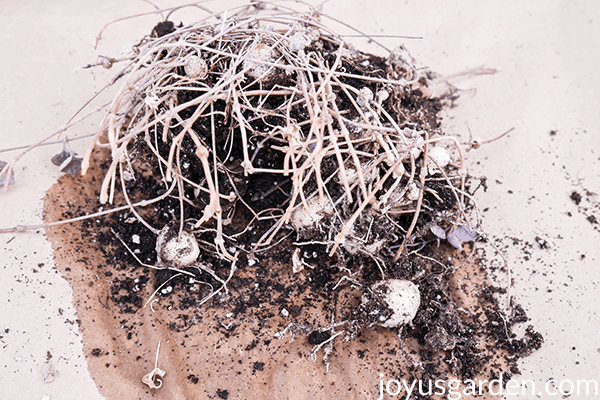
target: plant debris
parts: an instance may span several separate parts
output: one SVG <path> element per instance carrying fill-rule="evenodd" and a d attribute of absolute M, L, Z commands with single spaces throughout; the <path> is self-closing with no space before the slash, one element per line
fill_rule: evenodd
<path fill-rule="evenodd" d="M 54 155 L 51 159 L 51 161 L 54 165 L 59 166 L 60 171 L 67 173 L 71 176 L 75 176 L 81 169 L 83 157 L 79 155 L 71 149 L 66 138 L 63 142 L 63 148 L 61 152 Z"/>
<path fill-rule="evenodd" d="M 111 148 L 112 160 L 101 187 L 100 202 L 113 202 L 118 181 L 128 201 L 152 203 L 166 196 L 179 197 L 179 233 L 189 229 L 224 260 L 235 261 L 238 250 L 252 256 L 272 247 L 285 236 L 294 232 L 300 242 L 322 242 L 330 256 L 345 254 L 368 254 L 383 266 L 398 261 L 408 246 L 424 241 L 418 233 L 423 221 L 444 223 L 451 227 L 468 223 L 464 216 L 466 169 L 459 141 L 440 132 L 437 112 L 443 107 L 440 100 L 424 96 L 421 90 L 427 83 L 427 73 L 418 72 L 403 46 L 393 51 L 387 59 L 358 51 L 320 24 L 316 15 L 282 13 L 275 17 L 266 13 L 228 19 L 227 24 L 207 22 L 165 31 L 144 39 L 134 47 L 127 65 L 120 74 L 123 84 L 106 115 L 94 143 L 106 135 L 108 141 L 96 146 Z M 135 183 L 140 174 L 151 174 L 164 189 L 155 199 L 135 194 Z M 82 163 L 84 175 L 90 163 L 91 147 Z M 442 203 L 444 214 L 431 209 L 436 202 Z M 454 149 L 453 155 L 442 146 L 446 143 Z M 143 221 L 152 228 L 160 221 Z M 388 249 L 400 247 L 396 253 Z"/>
<path fill-rule="evenodd" d="M 42 369 L 42 375 L 44 384 L 45 383 L 50 383 L 54 381 L 58 375 L 58 372 L 52 363 L 46 363 Z"/>
<path fill-rule="evenodd" d="M 82 176 L 76 177 L 69 203 L 48 197 L 46 215 L 90 213 L 90 218 L 77 225 L 84 235 L 94 237 L 99 248 L 86 251 L 100 253 L 104 262 L 81 262 L 83 275 L 106 277 L 106 281 L 88 286 L 105 291 L 98 313 L 108 313 L 106 327 L 119 320 L 121 340 L 89 344 L 92 356 L 103 354 L 115 364 L 126 343 L 168 334 L 186 353 L 169 372 L 187 388 L 200 380 L 222 399 L 234 391 L 210 380 L 210 373 L 235 374 L 236 363 L 249 365 L 238 377 L 258 382 L 287 365 L 287 352 L 315 361 L 320 353 L 328 372 L 346 349 L 353 362 L 420 379 L 435 379 L 452 374 L 462 379 L 518 372 L 516 360 L 542 345 L 542 337 L 530 327 L 520 339 L 511 330 L 528 319 L 523 314 L 505 316 L 495 296 L 506 291 L 490 285 L 476 252 L 480 223 L 460 142 L 441 130 L 439 116 L 446 99 L 430 97 L 428 87 L 436 75 L 416 67 L 407 49 L 400 45 L 385 57 L 360 52 L 323 24 L 317 10 L 301 13 L 280 6 L 276 12 L 250 6 L 228 15 L 216 14 L 189 26 L 163 20 L 126 55 L 110 61 L 109 68 L 124 63 L 112 84 L 121 84 L 82 163 Z M 193 361 L 200 356 L 231 365 L 230 372 L 217 369 L 206 374 Z M 68 235 L 70 242 L 59 250 L 77 253 L 83 244 L 70 231 L 49 229 L 49 235 Z M 381 282 L 406 282 L 406 295 L 390 301 L 389 284 Z M 237 358 L 237 349 L 226 360 L 219 349 L 229 343 L 252 356 Z M 115 212 L 97 220 L 93 213 L 97 207 L 114 207 Z M 301 335 L 306 339 L 285 345 L 282 339 Z M 155 366 L 145 383 L 156 386 Z M 398 303 L 408 308 L 394 315 Z M 363 368 L 352 363 L 348 370 Z"/>
<path fill-rule="evenodd" d="M 0 178 L 0 187 L 4 188 L 8 186 L 11 186 L 15 184 L 14 173 L 14 171 L 10 168 L 8 163 L 0 160 L 0 170 L 3 174 Z M 5 171 L 9 171 L 8 176 L 7 176 Z"/>

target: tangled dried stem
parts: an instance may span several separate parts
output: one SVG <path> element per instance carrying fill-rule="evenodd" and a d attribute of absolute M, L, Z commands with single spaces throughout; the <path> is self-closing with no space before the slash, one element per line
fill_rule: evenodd
<path fill-rule="evenodd" d="M 170 22 L 161 22 L 153 32 L 133 47 L 125 67 L 118 75 L 122 83 L 83 162 L 83 174 L 88 168 L 94 147 L 110 148 L 112 160 L 101 186 L 100 202 L 114 202 L 116 180 L 120 178 L 125 198 L 135 216 L 154 232 L 158 231 L 137 212 L 127 194 L 127 181 L 135 179 L 137 158 L 145 160 L 166 189 L 174 181 L 180 206 L 180 233 L 184 228 L 184 207 L 202 208 L 201 214 L 192 213 L 190 226 L 198 232 L 213 231 L 213 249 L 224 259 L 235 261 L 231 247 L 236 239 L 250 232 L 257 225 L 267 223 L 249 249 L 250 254 L 269 248 L 282 237 L 282 228 L 296 231 L 300 238 L 326 243 L 331 256 L 341 247 L 351 254 L 364 253 L 377 260 L 388 259 L 398 260 L 409 242 L 413 242 L 427 191 L 439 199 L 437 191 L 449 189 L 455 198 L 453 213 L 444 213 L 443 220 L 453 226 L 467 224 L 463 197 L 466 172 L 461 146 L 455 138 L 446 136 L 432 137 L 439 132 L 436 121 L 427 120 L 421 107 L 434 103 L 420 92 L 429 75 L 417 71 L 403 46 L 391 52 L 387 59 L 359 52 L 323 24 L 317 12 L 300 13 L 280 7 L 276 13 L 242 13 L 228 17 L 216 14 L 195 24 L 177 28 Z M 441 165 L 433 173 L 427 149 L 446 140 L 456 149 L 457 164 Z M 232 221 L 239 203 L 253 217 L 239 225 Z M 429 208 L 429 220 L 440 220 L 441 214 Z M 413 214 L 407 227 L 400 216 Z M 392 259 L 389 247 L 396 243 L 398 250 Z M 421 103 L 404 108 L 404 100 Z M 380 229 L 370 231 L 375 220 Z M 275 186 L 265 190 L 265 181 Z"/>

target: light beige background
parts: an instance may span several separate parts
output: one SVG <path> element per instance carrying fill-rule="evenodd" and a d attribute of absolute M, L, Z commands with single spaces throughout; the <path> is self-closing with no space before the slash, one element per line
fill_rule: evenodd
<path fill-rule="evenodd" d="M 596 1 L 460 1 L 332 0 L 324 5 L 323 11 L 370 34 L 423 36 L 422 40 L 379 39 L 390 48 L 404 42 L 419 64 L 445 76 L 483 65 L 499 69 L 499 73 L 451 81 L 461 92 L 456 107 L 445 112 L 446 133 L 467 139 L 470 132 L 486 141 L 515 126 L 511 135 L 468 154 L 472 175 L 489 177 L 487 193 L 478 192 L 477 200 L 484 213 L 486 230 L 506 251 L 515 281 L 510 293 L 525 307 L 534 326 L 547 338 L 543 348 L 521 362 L 522 379 L 534 379 L 539 389 L 550 379 L 600 379 L 600 324 L 598 227 L 585 219 L 594 213 L 600 221 L 599 196 L 586 196 L 585 191 L 600 193 L 600 76 L 597 71 L 600 60 L 600 4 Z M 140 1 L 62 1 L 47 2 L 25 1 L 0 4 L 0 149 L 31 144 L 59 129 L 94 91 L 94 79 L 89 71 L 72 72 L 82 64 L 95 61 L 97 54 L 114 56 L 151 29 L 160 18 L 153 16 L 122 22 L 109 28 L 96 52 L 92 41 L 105 23 L 119 17 L 154 10 L 150 4 Z M 76 323 L 77 315 L 71 304 L 71 289 L 53 267 L 52 254 L 43 234 L 34 232 L 0 235 L 0 396 L 0 400 L 15 399 L 101 399 L 87 371 Z M 17 184 L 7 193 L 0 194 L 0 227 L 41 223 L 42 198 L 59 174 L 49 158 L 61 148 L 58 144 L 39 148 L 22 158 L 15 170 Z M 53 383 L 44 384 L 41 373 L 49 351 L 60 374 Z M 68 132 L 70 138 L 93 132 L 95 124 L 90 120 Z M 191 22 L 203 14 L 191 9 L 175 14 L 174 21 Z M 585 196 L 579 208 L 568 197 L 574 189 Z M 500 266 L 501 260 L 487 247 L 488 265 Z M 74 141 L 71 146 L 81 153 L 89 142 Z M 550 249 L 540 249 L 535 240 L 536 235 L 548 242 Z M 7 161 L 20 152 L 0 152 L 0 159 Z M 208 2 L 206 6 L 216 10 L 225 3 Z M 498 284 L 505 285 L 506 275 L 497 273 Z M 107 75 L 100 73 L 95 81 L 99 87 Z M 178 3 L 156 0 L 161 8 Z"/>

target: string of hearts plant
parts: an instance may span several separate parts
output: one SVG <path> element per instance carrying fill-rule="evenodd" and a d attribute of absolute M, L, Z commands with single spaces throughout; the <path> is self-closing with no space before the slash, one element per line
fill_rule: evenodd
<path fill-rule="evenodd" d="M 168 293 L 166 284 L 179 278 L 211 287 L 197 307 L 222 292 L 226 292 L 242 255 L 251 267 L 257 257 L 281 246 L 290 246 L 294 274 L 306 266 L 300 248 L 316 245 L 343 272 L 332 292 L 344 282 L 360 289 L 362 296 L 345 316 L 331 316 L 331 326 L 321 327 L 292 323 L 277 337 L 289 333 L 332 333 L 314 343 L 312 355 L 324 348 L 326 360 L 338 335 L 350 341 L 362 327 L 377 325 L 400 330 L 418 316 L 422 301 L 431 300 L 423 275 L 408 276 L 410 268 L 400 271 L 415 256 L 442 268 L 442 274 L 451 274 L 455 267 L 420 252 L 426 245 L 445 240 L 458 249 L 481 234 L 479 212 L 473 225 L 467 216 L 468 207 L 478 210 L 467 188 L 468 176 L 462 145 L 457 138 L 444 134 L 437 117 L 444 99 L 432 96 L 430 87 L 439 81 L 432 72 L 416 68 L 413 59 L 402 45 L 392 50 L 380 45 L 387 55 L 383 57 L 359 51 L 322 22 L 327 17 L 308 5 L 309 12 L 299 12 L 280 2 L 263 1 L 210 15 L 194 24 L 177 26 L 167 18 L 119 58 L 103 57 L 83 68 L 120 68 L 108 85 L 86 103 L 56 136 L 100 110 L 105 114 L 83 159 L 70 150 L 68 143 L 52 161 L 71 175 L 104 165 L 98 199 L 107 210 L 37 226 L 0 229 L 0 234 L 102 217 L 119 211 L 127 223 L 137 222 L 156 236 L 156 265 L 144 264 L 113 229 L 113 233 L 142 266 L 171 271 L 146 302 L 152 308 L 154 295 Z M 432 351 L 451 349 L 463 333 L 447 334 L 439 320 L 427 320 L 425 341 Z M 78 115 L 103 92 L 112 87 L 117 91 L 111 100 L 78 119 Z M 1 165 L 0 181 L 6 188 L 13 183 L 12 167 L 17 159 Z M 206 254 L 230 267 L 226 278 L 201 259 Z M 163 371 L 156 367 L 144 380 L 151 387 L 159 387 Z M 360 271 L 367 265 L 377 273 L 362 281 Z M 466 144 L 466 151 L 483 144 L 476 140 Z M 470 74 L 493 73 L 480 68 Z"/>
<path fill-rule="evenodd" d="M 261 2 L 214 14 L 191 25 L 177 26 L 166 19 L 118 59 L 105 57 L 83 68 L 122 66 L 107 87 L 119 87 L 113 100 L 99 108 L 106 110 L 101 124 L 82 161 L 82 175 L 89 170 L 95 149 L 108 149 L 110 160 L 100 188 L 99 202 L 112 204 L 119 189 L 126 204 L 98 213 L 56 223 L 64 223 L 126 210 L 157 237 L 158 264 L 180 273 L 195 262 L 200 248 L 232 263 L 232 274 L 241 251 L 249 261 L 296 233 L 295 245 L 318 244 L 341 260 L 359 255 L 375 262 L 383 279 L 389 266 L 416 252 L 426 243 L 445 238 L 458 248 L 461 241 L 474 240 L 476 234 L 465 213 L 471 198 L 465 187 L 468 175 L 461 145 L 456 138 L 442 133 L 436 115 L 442 107 L 441 99 L 428 96 L 434 74 L 417 68 L 403 45 L 388 51 L 387 58 L 360 52 L 324 24 L 318 11 L 299 12 L 280 3 Z M 174 198 L 179 202 L 171 223 L 156 226 L 150 206 Z M 141 175 L 152 177 L 160 189 L 154 195 L 140 192 L 135 183 Z M 7 164 L 1 174 L 11 174 L 12 164 Z"/>

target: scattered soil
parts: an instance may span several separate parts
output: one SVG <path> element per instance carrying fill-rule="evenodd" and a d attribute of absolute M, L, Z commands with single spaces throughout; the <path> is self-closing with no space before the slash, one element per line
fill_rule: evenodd
<path fill-rule="evenodd" d="M 576 205 L 579 205 L 581 203 L 582 197 L 577 191 L 573 191 L 570 196 L 570 197 Z"/>
<path fill-rule="evenodd" d="M 593 226 L 595 230 L 600 231 L 600 226 L 598 223 L 598 219 L 597 215 L 600 215 L 600 203 L 598 200 L 598 194 L 585 188 L 581 188 L 581 192 L 574 190 L 571 192 L 570 197 L 577 207 L 577 211 L 584 216 L 587 221 Z M 572 216 L 572 212 L 567 212 L 567 215 Z"/>
<path fill-rule="evenodd" d="M 485 261 L 474 256 L 469 260 L 470 247 L 461 252 L 444 244 L 423 249 L 423 256 L 449 261 L 443 264 L 415 256 L 388 270 L 390 276 L 413 279 L 421 289 L 421 306 L 411 326 L 399 332 L 379 327 L 345 327 L 355 334 L 351 341 L 336 340 L 325 364 L 325 346 L 315 353 L 313 349 L 339 331 L 326 329 L 336 322 L 351 319 L 360 308 L 361 289 L 349 281 L 336 285 L 345 275 L 318 245 L 303 248 L 303 258 L 309 266 L 297 273 L 292 272 L 292 240 L 280 245 L 253 263 L 243 259 L 225 291 L 198 307 L 209 291 L 207 285 L 219 286 L 212 276 L 205 273 L 199 277 L 208 284 L 195 283 L 171 270 L 157 270 L 141 266 L 123 246 L 111 229 L 125 241 L 141 260 L 149 264 L 156 261 L 155 236 L 124 211 L 105 217 L 46 229 L 55 251 L 56 265 L 72 286 L 90 372 L 106 398 L 138 399 L 231 398 L 260 399 L 267 394 L 273 398 L 377 398 L 379 379 L 492 379 L 502 373 L 506 380 L 518 372 L 517 360 L 541 346 L 541 335 L 528 326 L 524 337 L 517 338 L 512 328 L 528 320 L 522 307 L 513 304 L 511 315 L 505 315 L 498 306 L 498 298 L 506 290 L 492 286 L 487 278 Z M 85 177 L 63 176 L 46 195 L 45 220 L 52 221 L 98 211 L 97 195 L 103 171 L 100 161 Z M 158 366 L 167 372 L 162 389 L 150 390 L 141 383 L 141 377 L 154 368 L 156 345 L 161 341 Z M 230 270 L 212 254 L 203 253 L 200 258 L 224 279 Z M 362 282 L 376 281 L 379 273 L 375 265 L 363 271 Z M 170 214 L 167 205 L 152 210 L 157 216 Z M 132 236 L 139 235 L 139 244 L 133 243 Z M 154 300 L 146 304 L 156 289 Z"/>

